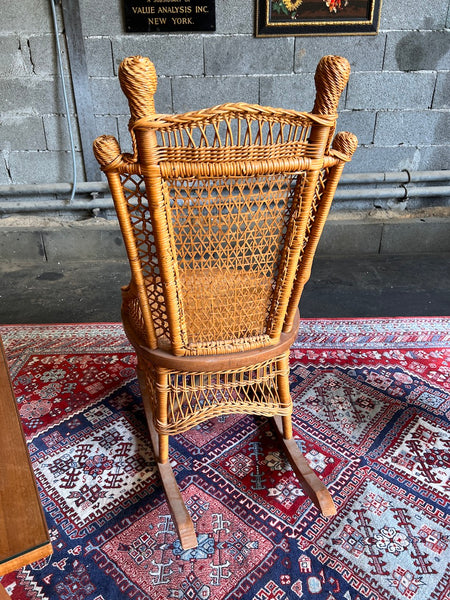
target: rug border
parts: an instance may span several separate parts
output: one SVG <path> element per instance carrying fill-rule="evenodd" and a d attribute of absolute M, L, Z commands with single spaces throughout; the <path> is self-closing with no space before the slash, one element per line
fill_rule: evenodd
<path fill-rule="evenodd" d="M 300 317 L 300 323 L 311 322 L 345 322 L 376 321 L 395 321 L 418 320 L 448 320 L 450 325 L 450 315 L 445 315 L 419 316 L 421 315 L 405 316 L 377 317 L 336 317 L 330 318 L 308 317 Z M 82 321 L 78 322 L 71 322 L 25 323 L 18 323 L 4 324 L 0 323 L 0 329 L 20 327 L 40 327 L 61 326 L 65 327 L 97 325 L 109 326 L 114 325 L 122 325 L 121 321 Z"/>
<path fill-rule="evenodd" d="M 450 348 L 450 317 L 373 317 L 319 319 L 303 319 L 297 336 L 290 353 L 295 357 L 295 353 L 307 350 L 326 350 L 340 349 L 344 351 L 366 350 L 401 349 Z M 3 337 L 7 356 L 10 358 L 10 353 L 14 354 L 6 340 L 9 336 L 21 331 L 25 337 L 32 335 L 34 329 L 37 338 L 34 350 L 38 351 L 39 344 L 38 337 L 52 339 L 59 331 L 62 338 L 70 333 L 77 337 L 76 329 L 84 330 L 85 339 L 89 339 L 97 332 L 100 336 L 117 335 L 120 343 L 129 346 L 121 321 L 113 322 L 27 324 L 16 324 L 0 325 L 0 333 Z M 83 339 L 83 334 L 80 330 L 79 339 Z"/>

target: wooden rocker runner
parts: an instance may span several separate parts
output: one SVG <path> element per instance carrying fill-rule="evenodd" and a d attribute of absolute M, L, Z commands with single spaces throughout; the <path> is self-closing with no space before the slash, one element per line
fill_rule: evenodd
<path fill-rule="evenodd" d="M 339 98 L 346 85 L 350 70 L 347 60 L 329 55 L 321 59 L 316 72 L 316 99 L 312 113 L 237 103 L 176 115 L 156 114 L 154 104 L 157 79 L 153 64 L 146 58 L 136 56 L 123 60 L 118 75 L 131 110 L 130 128 L 134 154 L 122 154 L 117 141 L 112 136 L 101 136 L 94 141 L 94 152 L 108 179 L 130 263 L 131 283 L 123 289 L 122 315 L 125 331 L 137 353 L 139 380 L 153 444 L 167 500 L 184 549 L 197 546 L 193 525 L 182 499 L 169 462 L 169 436 L 185 431 L 212 417 L 235 413 L 272 417 L 285 451 L 304 491 L 326 517 L 336 513 L 330 493 L 308 465 L 292 435 L 292 402 L 289 390 L 289 349 L 296 337 L 299 324 L 298 306 L 302 290 L 310 274 L 312 261 L 342 169 L 351 158 L 358 141 L 351 133 L 334 134 Z"/>

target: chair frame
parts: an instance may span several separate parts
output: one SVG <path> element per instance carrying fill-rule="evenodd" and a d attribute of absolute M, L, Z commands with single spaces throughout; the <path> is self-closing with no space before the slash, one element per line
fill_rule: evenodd
<path fill-rule="evenodd" d="M 94 141 L 94 153 L 108 179 L 130 264 L 132 282 L 123 288 L 122 317 L 125 331 L 137 354 L 138 362 L 137 372 L 153 446 L 168 502 L 183 549 L 194 548 L 197 542 L 193 524 L 179 491 L 169 460 L 169 436 L 185 431 L 214 416 L 235 413 L 255 414 L 272 418 L 280 441 L 303 490 L 326 517 L 335 514 L 335 506 L 327 488 L 312 470 L 299 450 L 292 433 L 292 401 L 289 390 L 289 350 L 296 337 L 299 325 L 298 306 L 304 285 L 309 279 L 313 257 L 342 171 L 357 146 L 357 138 L 347 131 L 334 135 L 339 98 L 347 83 L 350 71 L 348 60 L 328 55 L 322 58 L 316 70 L 316 100 L 311 114 L 242 103 L 230 104 L 179 115 L 162 115 L 155 112 L 154 101 L 157 79 L 153 64 L 146 58 L 138 56 L 125 59 L 119 68 L 119 80 L 130 106 L 130 131 L 133 143 L 133 155 L 122 153 L 117 141 L 112 136 L 101 136 Z M 211 178 L 236 178 L 242 175 L 259 177 L 288 172 L 296 179 L 294 194 L 301 196 L 299 212 L 284 241 L 284 268 L 273 289 L 273 308 L 266 318 L 266 330 L 255 335 L 214 341 L 188 334 L 187 315 L 183 298 L 165 181 L 169 179 L 200 180 Z M 145 184 L 145 192 L 139 192 L 139 209 L 151 224 L 151 233 L 142 241 L 132 217 L 127 188 L 128 177 L 139 177 Z M 252 139 L 251 127 L 244 134 L 232 132 L 231 119 L 247 122 L 268 123 L 268 134 L 264 143 L 260 132 Z M 304 128 L 306 134 L 299 140 L 272 139 L 272 123 Z M 143 249 L 152 246 L 161 286 L 156 288 L 143 261 Z M 207 126 L 216 128 L 212 145 L 201 139 Z M 225 143 L 220 139 L 219 124 L 226 123 Z M 195 142 L 190 135 L 195 126 L 200 133 L 200 142 Z"/>

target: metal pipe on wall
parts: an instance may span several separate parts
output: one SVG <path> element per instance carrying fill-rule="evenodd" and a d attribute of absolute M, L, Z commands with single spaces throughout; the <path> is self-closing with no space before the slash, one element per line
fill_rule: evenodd
<path fill-rule="evenodd" d="M 343 176 L 335 195 L 335 200 L 365 201 L 363 200 L 392 199 L 403 200 L 423 197 L 450 198 L 450 170 L 444 171 L 421 171 L 411 172 L 407 171 L 397 172 L 348 174 Z M 92 211 L 96 209 L 107 210 L 114 208 L 112 199 L 109 195 L 104 197 L 95 197 L 99 194 L 109 193 L 108 184 L 100 181 L 78 182 L 77 189 L 77 194 L 82 195 L 92 194 L 93 198 L 69 202 L 63 199 L 41 200 L 35 198 L 31 200 L 6 200 L 0 201 L 0 214 L 60 211 Z M 22 184 L 0 185 L 0 197 L 16 197 L 59 195 L 69 195 L 73 185 L 69 183 L 49 183 L 47 184 Z M 443 183 L 445 185 L 417 185 L 416 184 Z"/>
<path fill-rule="evenodd" d="M 69 194 L 72 188 L 72 184 L 68 183 L 48 183 L 44 184 L 22 184 L 0 185 L 0 196 L 24 196 L 58 194 Z M 78 182 L 76 190 L 77 194 L 105 193 L 109 191 L 108 184 L 105 182 L 90 181 L 92 182 Z M 62 199 L 60 202 L 63 203 Z"/>
<path fill-rule="evenodd" d="M 0 214 L 36 213 L 59 212 L 74 211 L 72 212 L 83 211 L 108 210 L 114 209 L 114 205 L 111 197 L 105 198 L 82 201 L 76 201 L 72 203 L 67 203 L 63 204 L 59 202 L 50 200 L 37 203 L 36 201 L 23 201 L 7 203 L 0 202 Z"/>
<path fill-rule="evenodd" d="M 430 171 L 404 171 L 397 172 L 364 173 L 350 174 L 343 174 L 340 180 L 340 187 L 348 185 L 383 184 L 403 184 L 450 181 L 450 170 Z M 52 194 L 69 194 L 72 188 L 72 184 L 68 183 L 47 183 L 43 184 L 8 184 L 0 185 L 0 196 L 18 196 Z M 77 185 L 77 194 L 104 193 L 109 192 L 108 183 L 100 181 L 91 181 L 87 182 L 79 182 Z"/>
<path fill-rule="evenodd" d="M 350 189 L 337 189 L 334 196 L 335 200 L 347 199 L 345 200 L 358 199 L 376 199 L 403 198 L 405 199 L 415 197 L 450 197 L 450 185 L 438 186 L 410 187 L 404 185 L 400 187 L 376 188 Z"/>
<path fill-rule="evenodd" d="M 374 184 L 397 183 L 401 184 L 412 183 L 421 183 L 437 181 L 450 181 L 450 170 L 420 171 L 408 171 L 407 169 L 397 172 L 386 172 L 346 174 L 345 171 L 340 180 L 340 185 L 363 184 Z"/>

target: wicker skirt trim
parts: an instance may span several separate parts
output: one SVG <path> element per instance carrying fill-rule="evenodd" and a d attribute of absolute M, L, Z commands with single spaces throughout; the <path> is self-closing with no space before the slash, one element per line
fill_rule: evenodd
<path fill-rule="evenodd" d="M 292 402 L 290 398 L 286 401 L 281 399 L 279 391 L 279 378 L 288 378 L 289 370 L 286 366 L 286 353 L 272 359 L 244 368 L 204 373 L 200 372 L 165 371 L 164 376 L 151 364 L 142 359 L 147 387 L 151 400 L 154 424 L 158 433 L 171 435 L 184 432 L 211 418 L 227 414 L 251 414 L 263 416 L 290 415 L 292 410 Z"/>

